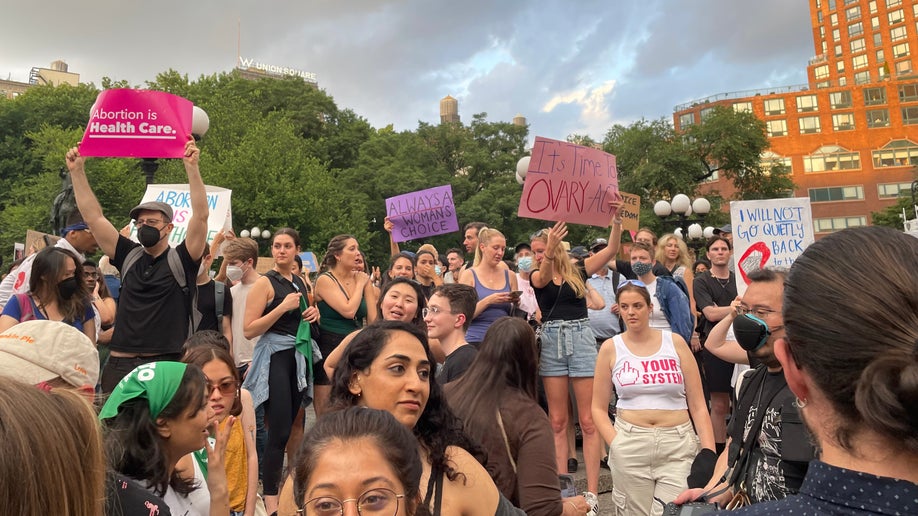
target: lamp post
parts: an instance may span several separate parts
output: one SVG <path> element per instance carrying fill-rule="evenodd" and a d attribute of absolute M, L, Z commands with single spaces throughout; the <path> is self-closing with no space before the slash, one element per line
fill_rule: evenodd
<path fill-rule="evenodd" d="M 672 223 L 675 227 L 674 234 L 679 238 L 685 240 L 688 245 L 696 250 L 702 248 L 704 240 L 713 236 L 713 227 L 701 228 L 711 208 L 710 202 L 705 197 L 698 197 L 693 201 L 686 195 L 681 193 L 674 196 L 671 201 L 661 200 L 657 201 L 654 206 L 654 212 L 665 223 Z M 689 218 L 694 214 L 695 218 Z"/>
<path fill-rule="evenodd" d="M 205 111 L 197 106 L 193 106 L 192 115 L 192 135 L 196 142 L 201 140 L 202 136 L 209 130 L 209 117 Z M 142 158 L 139 166 L 145 177 L 145 184 L 149 185 L 153 183 L 155 174 L 159 167 L 159 163 L 157 158 Z"/>
<path fill-rule="evenodd" d="M 261 239 L 267 240 L 271 238 L 271 233 L 268 229 L 262 230 L 256 226 L 250 230 L 244 229 L 240 232 L 239 236 L 244 238 L 248 238 L 250 237 L 256 240 Z"/>

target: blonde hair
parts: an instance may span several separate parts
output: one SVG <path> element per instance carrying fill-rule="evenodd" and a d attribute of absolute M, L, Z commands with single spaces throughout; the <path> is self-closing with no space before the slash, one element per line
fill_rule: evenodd
<path fill-rule="evenodd" d="M 674 234 L 670 233 L 660 237 L 655 251 L 655 260 L 665 265 L 666 263 L 666 256 L 665 252 L 666 246 L 670 240 L 676 240 L 679 250 L 679 254 L 676 259 L 676 267 L 683 266 L 688 270 L 692 270 L 692 260 L 687 246 L 684 241 Z"/>
<path fill-rule="evenodd" d="M 0 455 L 0 497 L 4 504 L 4 513 L 28 516 L 59 514 L 79 516 L 96 516 L 104 513 L 106 468 L 100 427 L 90 402 L 83 396 L 69 389 L 52 389 L 50 393 L 9 378 L 0 378 L 0 441 L 4 450 Z"/>
<path fill-rule="evenodd" d="M 565 250 L 561 241 L 554 249 L 546 249 L 545 254 L 553 257 L 554 268 L 563 281 L 569 283 L 575 294 L 579 298 L 585 297 L 586 287 L 583 277 L 570 261 L 568 254 Z M 536 233 L 536 235 L 530 241 L 541 241 L 547 245 L 547 237 L 549 229 L 547 228 Z M 533 270 L 538 270 L 538 266 Z"/>
<path fill-rule="evenodd" d="M 481 247 L 482 245 L 486 245 L 492 238 L 497 237 L 506 238 L 499 230 L 486 227 L 484 227 L 479 230 L 478 235 L 479 244 L 475 249 L 473 264 L 473 267 L 478 266 L 482 258 Z"/>

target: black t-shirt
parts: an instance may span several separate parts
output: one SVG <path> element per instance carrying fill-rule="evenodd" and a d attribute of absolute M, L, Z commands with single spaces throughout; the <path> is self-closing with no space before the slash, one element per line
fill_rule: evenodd
<path fill-rule="evenodd" d="M 195 285 L 200 260 L 191 257 L 184 242 L 154 258 L 145 251 L 129 270 L 122 270 L 124 262 L 129 252 L 140 244 L 120 235 L 112 264 L 121 271 L 122 287 L 116 314 L 116 322 L 110 346 L 111 351 L 154 354 L 179 353 L 187 337 L 190 319 L 191 293 Z M 167 255 L 172 252 L 178 252 L 186 276 L 187 293 L 180 287 L 169 266 Z"/>
<path fill-rule="evenodd" d="M 737 291 L 734 272 L 730 272 L 728 280 L 719 279 L 712 276 L 709 270 L 695 277 L 693 284 L 694 297 L 697 311 L 703 314 L 703 308 L 710 306 L 728 306 L 734 301 L 737 296 Z M 705 322 L 699 334 L 704 338 L 719 321 L 710 321 L 702 315 Z"/>
<path fill-rule="evenodd" d="M 118 473 L 110 473 L 107 478 L 106 487 L 105 514 L 110 515 L 137 516 L 148 516 L 152 515 L 163 516 L 170 516 L 171 512 L 164 500 L 143 487 L 136 481 Z"/>
<path fill-rule="evenodd" d="M 471 364 L 477 354 L 477 349 L 473 346 L 469 344 L 464 344 L 447 356 L 441 369 L 437 377 L 437 381 L 442 385 L 457 379 L 462 376 Z"/>
<path fill-rule="evenodd" d="M 630 261 L 620 260 L 615 260 L 616 270 L 628 279 L 638 279 L 637 275 L 633 272 Z M 672 276 L 672 273 L 663 265 L 659 262 L 655 261 L 653 265 L 652 270 L 655 276 Z"/>
<path fill-rule="evenodd" d="M 216 298 L 215 287 L 215 281 L 211 280 L 206 284 L 198 286 L 198 309 L 201 314 L 201 319 L 196 331 L 207 330 L 214 330 L 222 333 L 223 329 L 218 323 L 216 314 L 215 303 Z M 223 313 L 223 317 L 232 317 L 233 302 L 230 287 L 224 285 Z"/>
<path fill-rule="evenodd" d="M 564 320 L 568 321 L 588 318 L 586 297 L 577 297 L 571 285 L 565 282 L 559 286 L 549 279 L 548 283 L 542 288 L 533 287 L 542 316 L 542 323 L 552 320 Z M 577 270 L 586 284 L 586 273 L 583 264 L 578 264 Z"/>

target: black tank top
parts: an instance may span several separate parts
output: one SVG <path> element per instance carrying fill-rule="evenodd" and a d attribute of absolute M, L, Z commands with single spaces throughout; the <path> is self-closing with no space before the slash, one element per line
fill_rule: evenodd
<path fill-rule="evenodd" d="M 301 278 L 297 276 L 292 276 L 293 282 L 285 278 L 276 271 L 272 270 L 265 273 L 271 283 L 275 295 L 271 302 L 267 305 L 262 315 L 266 315 L 282 303 L 287 295 L 297 292 L 306 293 L 306 287 Z M 302 316 L 299 307 L 284 313 L 267 331 L 282 334 L 296 336 Z"/>

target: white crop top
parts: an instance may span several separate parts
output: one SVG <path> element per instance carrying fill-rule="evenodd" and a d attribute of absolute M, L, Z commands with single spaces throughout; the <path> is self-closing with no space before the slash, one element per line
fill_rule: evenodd
<path fill-rule="evenodd" d="M 629 350 L 620 334 L 613 337 L 616 351 L 616 359 L 612 372 L 612 379 L 617 395 L 617 407 L 622 409 L 643 410 L 687 410 L 684 380 L 680 360 L 674 348 L 671 331 L 662 331 L 662 340 L 660 348 L 655 354 L 646 357 L 636 356 Z"/>

